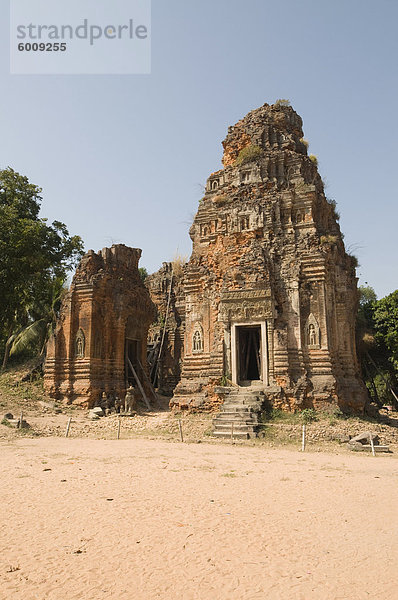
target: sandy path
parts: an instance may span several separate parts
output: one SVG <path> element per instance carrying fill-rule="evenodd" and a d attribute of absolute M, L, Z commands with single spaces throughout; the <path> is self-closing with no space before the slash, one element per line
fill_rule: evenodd
<path fill-rule="evenodd" d="M 376 598 L 397 599 L 398 525 L 398 461 L 389 456 L 306 454 L 284 450 L 227 446 L 187 445 L 145 440 L 109 441 L 47 438 L 22 440 L 0 444 L 1 481 L 0 560 L 0 599 L 44 600 L 157 599 L 190 600 L 321 599 L 332 600 Z"/>

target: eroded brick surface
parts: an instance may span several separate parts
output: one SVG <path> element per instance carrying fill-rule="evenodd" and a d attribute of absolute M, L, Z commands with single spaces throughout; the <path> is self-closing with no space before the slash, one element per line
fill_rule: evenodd
<path fill-rule="evenodd" d="M 366 391 L 360 379 L 355 347 L 355 319 L 357 308 L 357 284 L 354 259 L 346 252 L 333 205 L 325 196 L 323 183 L 302 139 L 302 120 L 290 106 L 263 105 L 230 128 L 224 143 L 223 168 L 211 174 L 190 232 L 194 248 L 189 263 L 177 272 L 169 262 L 142 284 L 137 268 L 141 251 L 118 245 L 97 254 L 91 251 L 83 258 L 63 305 L 55 337 L 49 344 L 45 378 L 46 388 L 52 396 L 87 405 L 94 404 L 102 391 L 124 395 L 126 380 L 125 355 L 126 339 L 139 340 L 140 359 L 147 374 L 146 353 L 148 329 L 151 343 L 165 335 L 158 371 L 158 384 L 161 392 L 174 393 L 170 406 L 190 410 L 215 410 L 238 385 L 250 394 L 257 392 L 275 407 L 290 410 L 339 406 L 345 410 L 362 412 L 366 401 Z"/>
<path fill-rule="evenodd" d="M 147 372 L 146 344 L 149 325 L 154 321 L 156 311 L 148 292 L 139 275 L 138 266 L 141 250 L 129 248 L 123 245 L 115 245 L 98 253 L 91 250 L 82 259 L 74 277 L 69 291 L 62 303 L 61 314 L 53 337 L 48 344 L 45 374 L 45 388 L 52 397 L 87 406 L 93 406 L 99 399 L 102 392 L 124 398 L 126 387 L 126 340 L 132 340 L 138 349 L 136 359 Z M 146 389 L 147 385 L 141 373 L 142 384 Z"/>
<path fill-rule="evenodd" d="M 354 260 L 346 252 L 334 209 L 325 196 L 323 183 L 302 139 L 302 120 L 290 106 L 270 106 L 266 104 L 248 115 L 229 130 L 224 143 L 223 169 L 211 175 L 190 232 L 194 250 L 184 275 L 186 329 L 182 377 L 171 404 L 183 408 L 210 408 L 220 403 L 219 385 L 237 384 L 261 388 L 275 406 L 289 410 L 334 405 L 361 412 L 366 400 L 366 392 L 359 377 L 354 334 L 357 305 L 357 285 Z M 252 159 L 244 163 L 241 150 L 252 150 Z M 247 358 L 249 344 L 257 350 Z"/>

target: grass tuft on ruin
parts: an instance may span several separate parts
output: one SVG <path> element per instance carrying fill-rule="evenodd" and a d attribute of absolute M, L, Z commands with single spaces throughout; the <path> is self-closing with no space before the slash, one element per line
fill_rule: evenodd
<path fill-rule="evenodd" d="M 285 107 L 290 107 L 291 105 L 290 101 L 287 99 L 277 99 L 275 102 L 274 106 L 278 108 Z"/>
<path fill-rule="evenodd" d="M 235 162 L 235 166 L 240 166 L 247 163 L 255 160 L 259 158 L 263 155 L 264 151 L 261 147 L 256 145 L 251 144 L 241 149 Z"/>
<path fill-rule="evenodd" d="M 328 244 L 333 245 L 337 244 L 338 238 L 338 236 L 329 234 L 330 235 L 323 235 L 320 237 L 320 241 L 321 245 L 326 245 Z"/>

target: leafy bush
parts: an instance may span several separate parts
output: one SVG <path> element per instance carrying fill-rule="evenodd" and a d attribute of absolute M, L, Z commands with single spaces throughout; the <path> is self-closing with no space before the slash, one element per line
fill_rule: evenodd
<path fill-rule="evenodd" d="M 308 150 L 309 144 L 308 140 L 305 139 L 305 138 L 301 138 L 300 141 Z"/>
<path fill-rule="evenodd" d="M 316 155 L 312 154 L 308 156 L 310 157 L 309 158 L 314 165 L 317 166 L 318 166 L 318 159 Z"/>
<path fill-rule="evenodd" d="M 142 281 L 145 281 L 149 274 L 148 273 L 147 269 L 144 267 L 139 267 L 139 274 Z"/>
<path fill-rule="evenodd" d="M 331 416 L 337 419 L 341 419 L 346 420 L 348 417 L 348 415 L 343 412 L 340 407 L 337 407 L 332 411 Z"/>
<path fill-rule="evenodd" d="M 219 381 L 219 385 L 222 387 L 227 387 L 231 385 L 232 383 L 228 377 L 226 376 L 228 375 L 223 375 L 220 379 Z"/>
<path fill-rule="evenodd" d="M 337 206 L 337 204 L 335 200 L 331 198 L 326 198 L 327 202 L 330 206 L 332 210 L 332 215 L 334 218 L 334 219 L 338 221 L 340 219 L 340 215 L 336 208 Z"/>
<path fill-rule="evenodd" d="M 312 408 L 308 408 L 301 411 L 300 416 L 302 420 L 305 424 L 316 421 L 318 420 L 316 411 Z"/>
<path fill-rule="evenodd" d="M 240 166 L 246 163 L 250 162 L 259 158 L 263 155 L 263 151 L 261 147 L 254 145 L 250 144 L 242 149 L 239 154 L 235 162 L 235 166 Z"/>
<path fill-rule="evenodd" d="M 352 266 L 355 268 L 358 268 L 359 266 L 359 262 L 357 257 L 356 256 L 352 254 L 348 254 L 349 258 L 350 256 Z"/>
<path fill-rule="evenodd" d="M 332 208 L 333 209 L 335 210 L 337 205 L 337 203 L 335 199 L 331 198 L 326 198 L 326 199 L 328 203 Z"/>

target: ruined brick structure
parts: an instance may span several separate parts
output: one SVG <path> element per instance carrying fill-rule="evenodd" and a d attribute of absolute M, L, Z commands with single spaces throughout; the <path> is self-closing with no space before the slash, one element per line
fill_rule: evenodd
<path fill-rule="evenodd" d="M 146 385 L 142 370 L 148 371 L 146 351 L 148 328 L 155 318 L 156 310 L 139 274 L 138 265 L 142 250 L 129 248 L 123 245 L 115 245 L 98 253 L 91 250 L 82 259 L 74 277 L 69 291 L 63 301 L 55 334 L 48 344 L 45 373 L 45 388 L 52 397 L 87 406 L 93 406 L 99 399 L 102 392 L 124 397 L 127 384 L 134 383 L 127 365 L 128 357 L 141 378 L 145 389 Z"/>
<path fill-rule="evenodd" d="M 333 203 L 327 200 L 315 160 L 307 155 L 300 118 L 291 107 L 280 103 L 255 109 L 230 129 L 224 143 L 223 169 L 210 176 L 190 233 L 193 243 L 193 251 L 189 263 L 177 273 L 169 262 L 146 280 L 146 288 L 139 277 L 138 262 L 142 251 L 118 245 L 97 254 L 91 251 L 83 258 L 64 303 L 54 338 L 49 342 L 45 378 L 46 388 L 52 396 L 92 406 L 103 391 L 124 394 L 128 380 L 127 357 L 149 376 L 146 360 L 148 328 L 152 360 L 152 375 L 156 374 L 159 391 L 173 394 L 171 407 L 201 410 L 212 409 L 223 404 L 218 433 L 224 436 L 237 413 L 241 413 L 240 435 L 251 435 L 256 429 L 256 419 L 253 415 L 265 402 L 287 410 L 340 406 L 343 410 L 362 412 L 367 399 L 366 390 L 359 377 L 354 334 L 357 305 L 357 285 L 354 259 L 345 250 Z M 165 333 L 159 363 L 156 367 L 156 354 Z"/>
<path fill-rule="evenodd" d="M 258 390 L 276 406 L 289 410 L 337 405 L 346 410 L 362 412 L 367 394 L 359 377 L 354 335 L 357 295 L 354 259 L 346 253 L 333 204 L 327 201 L 315 161 L 310 159 L 303 141 L 302 120 L 290 106 L 265 104 L 231 127 L 224 142 L 223 169 L 211 175 L 190 232 L 193 243 L 193 253 L 186 269 L 184 282 L 186 321 L 184 356 L 181 382 L 177 386 L 171 405 L 185 408 L 211 407 L 238 387 Z"/>
<path fill-rule="evenodd" d="M 145 282 L 150 292 L 152 300 L 156 306 L 158 313 L 157 321 L 151 325 L 149 332 L 148 347 L 150 352 L 152 368 L 152 374 L 155 384 L 158 388 L 160 393 L 171 396 L 181 377 L 181 367 L 183 358 L 185 321 L 185 299 L 183 281 L 183 269 L 181 263 L 164 262 L 160 270 L 148 277 Z M 160 361 L 158 355 L 161 351 Z"/>

